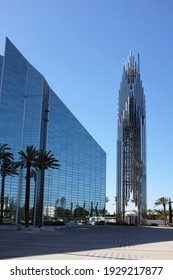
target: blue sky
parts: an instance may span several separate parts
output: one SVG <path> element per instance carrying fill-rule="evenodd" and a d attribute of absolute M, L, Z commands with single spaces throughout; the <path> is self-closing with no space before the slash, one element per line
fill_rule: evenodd
<path fill-rule="evenodd" d="M 148 208 L 153 209 L 155 200 L 162 196 L 173 198 L 173 98 L 173 89 L 172 85 L 173 77 L 173 0 L 36 0 L 1 0 L 0 19 L 0 54 L 4 53 L 5 36 L 10 39 L 33 66 L 43 74 L 50 86 L 107 153 L 107 195 L 111 201 L 107 204 L 108 210 L 113 214 L 115 207 L 114 203 L 116 175 L 117 99 L 122 73 L 123 59 L 127 58 L 131 48 L 136 59 L 139 51 L 141 75 L 146 99 L 147 123 L 147 178 Z"/>

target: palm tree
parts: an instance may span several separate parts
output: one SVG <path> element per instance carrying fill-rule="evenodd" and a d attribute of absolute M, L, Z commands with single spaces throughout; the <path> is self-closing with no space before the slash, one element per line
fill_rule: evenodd
<path fill-rule="evenodd" d="M 33 223 L 35 226 L 35 222 L 36 208 L 36 197 L 37 187 L 36 189 L 38 175 L 38 171 L 37 167 L 33 167 L 35 168 L 32 168 L 30 174 L 30 178 L 33 178 L 34 180 L 34 198 L 33 213 Z"/>
<path fill-rule="evenodd" d="M 18 175 L 17 168 L 16 164 L 13 162 L 14 158 L 13 159 L 13 154 L 10 152 L 11 148 L 9 148 L 7 144 L 2 144 L 4 145 L 0 145 L 0 173 L 2 178 L 1 183 L 1 203 L 0 220 L 1 225 L 3 222 L 3 218 L 4 202 L 5 184 L 5 180 L 6 176 L 11 175 L 9 176 Z"/>
<path fill-rule="evenodd" d="M 9 145 L 7 144 L 0 144 L 0 164 L 2 164 L 4 160 L 4 159 L 8 158 L 9 160 L 13 160 L 13 154 L 10 152 L 11 148 L 7 146 Z"/>
<path fill-rule="evenodd" d="M 107 195 L 105 198 L 105 203 L 108 203 L 109 201 L 109 197 Z"/>
<path fill-rule="evenodd" d="M 59 170 L 60 168 L 59 160 L 57 160 L 51 152 L 52 151 L 47 151 L 39 150 L 38 153 L 35 163 L 35 165 L 41 172 L 40 190 L 39 205 L 38 225 L 38 227 L 42 227 L 43 225 L 43 206 L 44 188 L 44 180 L 45 170 L 50 168 Z"/>
<path fill-rule="evenodd" d="M 41 171 L 42 168 L 43 170 L 51 168 L 54 169 L 58 169 L 59 171 L 60 167 L 59 160 L 57 160 L 51 152 L 52 151 L 46 151 L 40 150 L 39 149 L 38 154 L 35 164 L 37 168 L 38 167 Z"/>
<path fill-rule="evenodd" d="M 150 219 L 148 220 L 153 219 L 154 214 L 154 210 L 150 209 L 147 209 L 147 218 Z"/>
<path fill-rule="evenodd" d="M 36 148 L 32 145 L 27 147 L 25 152 L 21 150 L 18 152 L 20 156 L 18 165 L 19 164 L 21 167 L 21 169 L 26 168 L 26 185 L 25 202 L 25 227 L 29 227 L 29 219 L 30 219 L 29 215 L 30 189 L 30 183 L 31 171 L 31 167 L 35 167 L 36 166 L 35 164 L 38 154 L 38 152 Z"/>
<path fill-rule="evenodd" d="M 172 205 L 171 205 L 173 202 L 173 200 L 172 202 L 170 197 L 169 199 L 169 204 L 168 202 L 169 206 L 169 223 L 172 223 Z"/>
<path fill-rule="evenodd" d="M 157 199 L 155 203 L 154 202 L 155 206 L 157 206 L 162 205 L 163 207 L 164 216 L 165 226 L 166 224 L 166 205 L 168 204 L 169 200 L 168 198 L 164 197 L 159 197 L 161 198 Z"/>
<path fill-rule="evenodd" d="M 3 155 L 5 151 L 5 153 L 6 153 L 12 149 L 9 147 L 8 148 L 8 144 L 0 144 L 0 161 Z"/>

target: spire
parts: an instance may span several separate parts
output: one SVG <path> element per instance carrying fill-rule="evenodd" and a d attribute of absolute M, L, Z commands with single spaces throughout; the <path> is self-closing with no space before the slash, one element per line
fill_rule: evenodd
<path fill-rule="evenodd" d="M 132 49 L 130 49 L 130 53 L 128 57 L 127 62 L 124 67 L 126 68 L 124 69 L 123 70 L 123 74 L 124 72 L 128 80 L 128 84 L 129 83 L 132 85 L 134 82 L 135 77 L 136 79 L 136 75 L 140 73 L 140 67 L 139 54 L 138 52 L 138 57 L 137 61 L 135 61 L 134 56 L 132 52 Z"/>

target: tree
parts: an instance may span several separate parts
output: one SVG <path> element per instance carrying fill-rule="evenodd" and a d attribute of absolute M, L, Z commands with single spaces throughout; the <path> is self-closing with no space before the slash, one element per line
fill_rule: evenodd
<path fill-rule="evenodd" d="M 147 217 L 150 221 L 150 219 L 155 219 L 156 213 L 155 215 L 155 210 L 151 209 L 147 209 Z"/>
<path fill-rule="evenodd" d="M 164 197 L 159 197 L 161 198 L 157 199 L 155 203 L 154 202 L 155 206 L 157 206 L 162 205 L 163 207 L 164 216 L 165 226 L 166 224 L 166 205 L 168 204 L 169 200 L 168 198 Z"/>
<path fill-rule="evenodd" d="M 34 180 L 34 202 L 32 214 L 33 218 L 33 223 L 35 226 L 35 221 L 36 207 L 36 193 L 37 189 L 36 188 L 38 173 L 37 167 L 33 168 L 32 167 L 30 174 L 30 178 L 33 178 Z"/>
<path fill-rule="evenodd" d="M 90 216 L 93 217 L 94 213 L 93 202 L 91 202 L 90 212 Z"/>
<path fill-rule="evenodd" d="M 1 183 L 1 204 L 0 221 L 1 225 L 3 222 L 4 201 L 5 187 L 5 180 L 6 176 L 9 176 L 18 175 L 17 166 L 13 161 L 14 160 L 13 156 L 14 155 L 10 152 L 11 148 L 9 148 L 7 144 L 2 144 L 4 145 L 0 145 L 0 173 L 2 178 Z"/>
<path fill-rule="evenodd" d="M 172 223 L 172 205 L 171 205 L 173 202 L 173 200 L 172 202 L 170 197 L 169 199 L 169 204 L 168 202 L 169 206 L 169 223 Z"/>
<path fill-rule="evenodd" d="M 25 152 L 21 150 L 18 152 L 20 156 L 18 165 L 21 166 L 21 169 L 26 168 L 26 185 L 25 202 L 25 227 L 29 227 L 29 221 L 30 217 L 29 213 L 30 195 L 30 183 L 31 171 L 31 167 L 35 167 L 36 165 L 36 159 L 38 156 L 38 152 L 36 148 L 32 145 L 26 147 L 26 151 Z"/>
<path fill-rule="evenodd" d="M 98 216 L 99 216 L 98 203 L 97 201 L 95 208 L 95 215 Z"/>
<path fill-rule="evenodd" d="M 39 207 L 38 223 L 38 227 L 42 227 L 43 225 L 43 206 L 44 188 L 44 180 L 45 170 L 50 168 L 59 170 L 60 168 L 59 160 L 57 160 L 51 152 L 52 151 L 47 151 L 39 150 L 38 153 L 35 163 L 35 165 L 41 172 L 40 188 Z"/>
<path fill-rule="evenodd" d="M 88 215 L 89 217 L 89 212 L 85 209 L 82 207 L 78 206 L 74 211 L 74 217 L 78 219 L 85 219 Z"/>
<path fill-rule="evenodd" d="M 105 203 L 108 203 L 109 201 L 109 197 L 107 195 L 105 198 Z"/>
<path fill-rule="evenodd" d="M 16 210 L 16 203 L 14 197 L 9 197 L 8 194 L 5 198 L 4 196 L 4 213 L 5 217 L 10 219 L 14 219 Z"/>

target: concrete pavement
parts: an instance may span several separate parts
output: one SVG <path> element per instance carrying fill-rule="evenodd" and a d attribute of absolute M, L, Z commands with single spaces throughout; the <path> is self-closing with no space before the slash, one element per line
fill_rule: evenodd
<path fill-rule="evenodd" d="M 42 231 L 0 231 L 0 259 L 15 259 L 22 260 L 26 259 L 39 260 L 43 259 L 62 260 L 99 260 L 103 259 L 144 260 L 173 260 L 173 228 L 165 227 L 146 227 L 124 226 L 116 226 L 109 225 L 105 226 L 81 226 L 69 228 L 62 228 L 54 231 L 49 228 Z"/>

